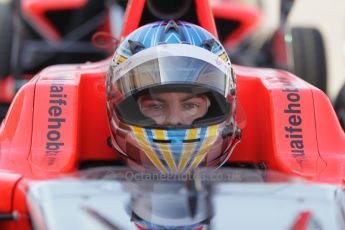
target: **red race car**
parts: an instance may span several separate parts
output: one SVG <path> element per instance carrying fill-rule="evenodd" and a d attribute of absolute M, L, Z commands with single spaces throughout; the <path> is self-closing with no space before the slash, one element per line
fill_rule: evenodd
<path fill-rule="evenodd" d="M 174 209 L 174 201 L 169 203 L 168 209 L 174 211 L 172 216 L 150 218 L 148 211 L 152 211 L 164 200 L 174 200 L 173 196 L 160 197 L 156 203 L 149 203 L 148 199 L 143 199 L 152 189 L 144 180 L 144 184 L 113 183 L 102 180 L 115 175 L 117 182 L 127 171 L 116 171 L 115 165 L 119 164 L 119 155 L 109 144 L 110 133 L 107 117 L 105 79 L 111 59 L 93 63 L 49 66 L 35 76 L 18 91 L 0 128 L 0 229 L 60 228 L 87 227 L 95 225 L 84 225 L 97 219 L 105 228 L 122 229 L 107 217 L 114 210 L 108 209 L 106 195 L 100 191 L 122 191 L 121 195 L 136 193 L 139 198 L 133 210 L 125 206 L 119 214 L 121 218 L 128 212 L 127 220 L 137 223 L 137 229 L 152 229 L 158 225 L 175 226 L 171 221 L 179 213 L 184 220 L 184 209 Z M 236 120 L 242 130 L 241 141 L 235 149 L 226 165 L 236 167 L 252 168 L 260 174 L 230 173 L 230 181 L 244 180 L 279 181 L 265 173 L 272 170 L 320 183 L 330 183 L 329 188 L 307 185 L 291 189 L 296 207 L 302 207 L 299 202 L 315 192 L 327 200 L 329 194 L 337 194 L 327 208 L 331 209 L 338 199 L 344 200 L 343 190 L 338 187 L 344 185 L 345 145 L 345 136 L 329 100 L 323 92 L 288 72 L 278 70 L 233 66 L 237 76 L 237 107 Z M 155 1 L 138 0 L 130 2 L 127 8 L 121 39 L 142 25 L 166 18 L 188 21 L 201 26 L 215 36 L 218 36 L 212 13 L 207 0 L 191 0 L 186 10 L 183 6 L 187 1 L 177 1 L 181 6 L 175 8 L 168 4 L 155 4 L 155 10 L 166 13 L 158 15 L 151 8 Z M 181 221 L 178 226 L 186 225 L 190 229 L 202 229 L 197 223 L 209 224 L 209 213 L 196 215 L 195 202 L 199 199 L 206 211 L 208 202 L 204 195 L 198 196 L 199 192 L 211 191 L 202 186 L 196 178 L 186 181 L 187 191 L 176 188 L 176 183 L 166 188 L 176 194 L 184 194 L 186 200 L 177 202 L 182 205 L 188 202 L 189 218 L 197 222 Z M 319 214 L 312 213 L 313 207 L 306 205 L 296 211 L 292 221 L 281 227 L 274 225 L 274 229 L 304 229 L 308 226 L 320 226 Z M 227 226 L 231 224 L 226 216 L 225 204 L 232 199 L 218 199 L 213 207 L 224 215 L 218 216 L 216 227 Z M 70 221 L 68 212 L 77 207 L 84 212 L 77 217 L 86 218 L 83 225 L 74 225 Z M 99 171 L 87 171 L 71 179 L 58 179 L 58 177 L 92 167 L 113 165 Z M 236 186 L 229 190 L 225 185 L 226 194 L 234 194 L 244 188 Z M 267 194 L 280 190 L 282 186 L 275 187 L 263 186 Z M 343 207 L 339 207 L 339 211 L 334 214 L 342 222 L 344 218 L 339 217 Z M 282 204 L 290 204 L 288 191 Z M 122 202 L 122 198 L 112 199 L 114 207 L 118 207 L 116 202 Z M 261 200 L 260 207 L 265 206 L 265 201 L 274 204 L 274 200 Z M 259 187 L 253 186 L 245 191 L 261 191 Z M 83 201 L 72 199 L 76 193 Z M 308 188 L 312 189 L 306 194 L 300 194 Z M 323 209 L 319 202 L 315 210 Z M 99 193 L 102 200 L 94 199 Z M 121 186 L 133 188 L 121 190 Z M 253 203 L 247 203 L 248 210 Z M 87 181 L 92 178 L 101 180 Z M 254 217 L 258 212 L 249 214 Z M 342 225 L 333 224 L 341 229 Z M 153 191 L 165 191 L 160 188 Z M 276 207 L 267 205 L 267 209 Z"/>
<path fill-rule="evenodd" d="M 124 16 L 124 10 L 127 4 L 127 0 L 117 1 L 71 0 L 59 3 L 48 1 L 26 0 L 22 1 L 8 1 L 0 2 L 0 28 L 0 63 L 3 63 L 0 67 L 0 120 L 4 117 L 9 104 L 20 87 L 45 67 L 55 64 L 80 63 L 91 61 L 98 61 L 110 56 L 114 48 L 109 40 L 111 36 L 119 38 L 123 24 Z M 258 27 L 262 17 L 261 12 L 257 7 L 236 2 L 224 2 L 213 3 L 212 8 L 218 30 L 219 38 L 228 50 L 238 46 L 245 39 Z M 182 6 L 181 10 L 172 12 L 157 10 L 163 3 L 156 2 L 147 6 L 148 10 L 155 16 L 144 20 L 153 20 L 153 17 L 159 18 L 172 16 L 177 17 L 190 7 L 190 1 L 186 1 Z M 99 43 L 101 39 L 105 39 L 111 44 L 106 47 L 95 46 L 95 42 Z M 171 9 L 181 6 L 181 4 L 165 3 Z M 98 35 L 100 39 L 92 39 L 93 35 Z M 108 37 L 101 35 L 108 32 Z M 244 52 L 240 51 L 242 57 Z"/>
<path fill-rule="evenodd" d="M 43 68 L 54 64 L 69 63 L 78 63 L 90 61 L 98 61 L 104 59 L 111 54 L 107 50 L 96 48 L 91 42 L 92 35 L 97 32 L 110 32 L 110 28 L 108 16 L 108 8 L 112 10 L 113 6 L 107 6 L 105 1 L 98 1 L 78 0 L 58 2 L 50 1 L 37 1 L 26 0 L 22 1 L 0 1 L 0 60 L 1 64 L 0 69 L 0 120 L 4 115 L 4 113 L 16 92 L 24 84 Z"/>

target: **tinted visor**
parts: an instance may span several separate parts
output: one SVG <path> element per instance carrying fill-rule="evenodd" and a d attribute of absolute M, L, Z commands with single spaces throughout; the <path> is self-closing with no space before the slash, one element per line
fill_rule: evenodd
<path fill-rule="evenodd" d="M 172 56 L 168 57 L 161 57 L 161 58 L 148 61 L 136 67 L 129 71 L 118 80 L 115 82 L 115 86 L 119 89 L 125 97 L 129 95 L 134 94 L 144 89 L 155 86 L 173 84 L 190 84 L 202 86 L 212 89 L 222 95 L 226 95 L 228 78 L 228 75 L 213 65 L 209 63 L 199 59 L 189 57 L 177 56 Z"/>

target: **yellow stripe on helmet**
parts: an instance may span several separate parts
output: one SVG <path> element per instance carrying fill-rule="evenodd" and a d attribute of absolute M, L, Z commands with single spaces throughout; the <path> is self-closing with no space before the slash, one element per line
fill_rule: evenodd
<path fill-rule="evenodd" d="M 164 157 L 169 167 L 173 172 L 177 172 L 177 168 L 175 162 L 175 161 L 168 146 L 166 144 L 162 143 L 157 143 L 158 146 L 163 154 Z M 168 138 L 166 136 L 166 132 L 163 130 L 153 129 L 155 130 L 152 130 L 155 137 L 159 140 L 168 140 Z"/>
<path fill-rule="evenodd" d="M 142 149 L 143 149 L 147 156 L 150 160 L 155 166 L 157 168 L 163 173 L 166 173 L 166 170 L 157 156 L 153 150 L 150 145 L 147 145 L 147 140 L 146 135 L 143 129 L 138 127 L 132 127 L 132 129 L 139 144 Z"/>
<path fill-rule="evenodd" d="M 200 151 L 195 157 L 193 161 L 188 170 L 195 168 L 199 165 L 211 148 L 216 140 L 217 135 L 218 125 L 214 125 L 209 127 L 208 126 L 207 133 L 205 138 L 205 142 L 202 145 L 200 149 Z"/>
<path fill-rule="evenodd" d="M 120 64 L 127 59 L 125 56 L 121 55 L 120 54 L 117 58 L 117 60 L 115 60 L 117 64 Z"/>
<path fill-rule="evenodd" d="M 153 129 L 152 131 L 156 139 L 161 140 L 169 140 L 166 138 L 166 134 L 164 130 L 157 129 Z"/>
<path fill-rule="evenodd" d="M 182 171 L 185 167 L 190 158 L 191 155 L 196 145 L 196 142 L 191 142 L 193 143 L 185 143 L 181 158 L 180 159 L 178 169 L 178 171 Z M 189 129 L 187 132 L 186 139 L 189 140 L 197 139 L 200 129 L 196 128 L 192 128 L 194 129 Z"/>
<path fill-rule="evenodd" d="M 228 55 L 224 52 L 219 55 L 219 56 L 223 61 L 228 62 L 229 61 L 228 56 Z"/>

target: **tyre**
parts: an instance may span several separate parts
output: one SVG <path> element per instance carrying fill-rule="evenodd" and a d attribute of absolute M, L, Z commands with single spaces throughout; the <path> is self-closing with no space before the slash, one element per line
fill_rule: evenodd
<path fill-rule="evenodd" d="M 12 8 L 10 3 L 6 1 L 2 2 L 0 0 L 0 80 L 1 80 L 6 77 L 10 74 L 10 65 L 11 53 L 12 39 L 13 33 Z"/>
<path fill-rule="evenodd" d="M 1 121 L 5 118 L 7 111 L 9 107 L 9 105 L 7 104 L 0 103 L 0 123 L 1 125 Z"/>
<path fill-rule="evenodd" d="M 326 92 L 327 74 L 325 50 L 324 43 L 321 35 L 319 31 L 315 29 L 305 28 L 292 28 L 291 33 L 292 37 L 292 41 L 294 69 L 295 74 L 320 89 Z"/>
<path fill-rule="evenodd" d="M 341 125 L 344 131 L 345 129 L 345 85 L 343 85 L 343 86 L 339 93 L 335 102 L 335 103 L 334 107 Z"/>

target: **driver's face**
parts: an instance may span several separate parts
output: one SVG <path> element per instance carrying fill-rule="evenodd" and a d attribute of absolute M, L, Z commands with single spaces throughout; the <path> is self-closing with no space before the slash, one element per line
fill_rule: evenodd
<path fill-rule="evenodd" d="M 165 93 L 158 93 L 147 95 L 140 96 L 138 100 L 139 107 L 141 111 L 145 116 L 150 118 L 154 120 L 158 125 L 189 125 L 193 123 L 193 121 L 203 116 L 207 113 L 209 105 L 209 99 L 205 96 L 196 96 L 190 93 L 178 92 L 169 92 Z"/>

